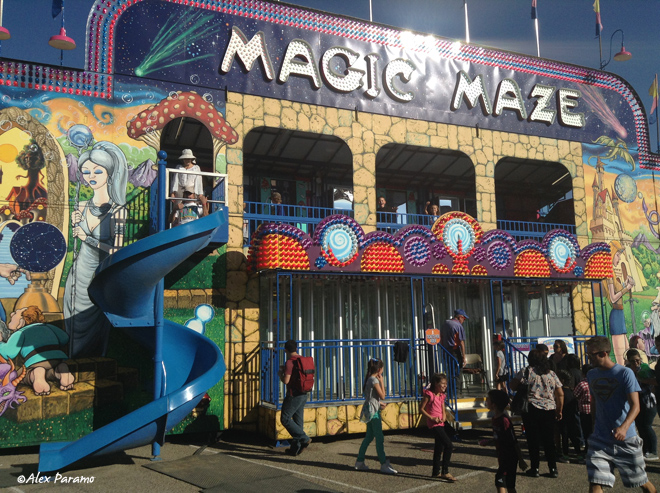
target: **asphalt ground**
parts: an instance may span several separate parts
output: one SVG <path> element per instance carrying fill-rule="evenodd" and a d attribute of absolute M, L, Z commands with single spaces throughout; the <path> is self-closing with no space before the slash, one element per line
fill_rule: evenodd
<path fill-rule="evenodd" d="M 224 433 L 218 442 L 205 444 L 206 437 L 178 437 L 162 446 L 160 461 L 151 461 L 151 447 L 143 447 L 112 455 L 86 459 L 59 473 L 59 478 L 52 474 L 49 483 L 34 484 L 38 465 L 38 452 L 36 448 L 0 450 L 0 488 L 4 491 L 19 493 L 36 491 L 63 492 L 67 491 L 114 492 L 152 491 L 163 492 L 290 492 L 394 492 L 407 493 L 439 490 L 474 493 L 494 490 L 494 475 L 497 464 L 494 447 L 479 447 L 478 440 L 492 436 L 490 430 L 461 431 L 461 441 L 456 443 L 449 471 L 459 480 L 452 485 L 430 478 L 433 440 L 425 430 L 386 433 L 385 450 L 393 466 L 399 473 L 396 477 L 379 473 L 374 443 L 369 447 L 366 462 L 373 470 L 363 472 L 352 469 L 363 436 L 318 438 L 299 456 L 293 458 L 264 438 L 250 434 L 232 431 Z M 551 493 L 588 491 L 588 484 L 585 465 L 558 463 L 559 478 L 548 478 L 547 465 L 541 462 L 541 478 L 531 478 L 519 473 L 517 483 L 517 492 Z M 647 472 L 651 481 L 660 487 L 660 462 L 647 463 Z M 625 491 L 616 472 L 617 480 L 612 492 Z M 660 434 L 660 420 L 656 419 L 656 433 Z M 80 482 L 94 479 L 92 483 L 73 483 L 76 477 Z M 523 437 L 521 444 L 526 456 L 526 444 Z"/>

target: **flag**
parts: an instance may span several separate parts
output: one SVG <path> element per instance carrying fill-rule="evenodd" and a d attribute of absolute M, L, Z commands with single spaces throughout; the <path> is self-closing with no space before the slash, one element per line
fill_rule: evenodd
<path fill-rule="evenodd" d="M 658 87 L 658 77 L 656 73 L 655 78 L 649 90 L 649 95 L 653 97 L 653 100 L 650 112 L 649 124 L 652 124 L 656 123 L 657 119 L 658 95 L 659 94 Z"/>
<path fill-rule="evenodd" d="M 532 0 L 531 11 L 531 19 L 537 19 L 536 6 L 537 2 L 536 0 Z"/>
<path fill-rule="evenodd" d="M 595 0 L 593 5 L 594 11 L 596 14 L 596 36 L 600 36 L 603 26 L 601 20 L 600 5 L 599 0 Z"/>
<path fill-rule="evenodd" d="M 53 0 L 52 3 L 52 17 L 54 18 L 58 16 L 61 12 L 63 9 L 63 1 L 65 0 Z"/>

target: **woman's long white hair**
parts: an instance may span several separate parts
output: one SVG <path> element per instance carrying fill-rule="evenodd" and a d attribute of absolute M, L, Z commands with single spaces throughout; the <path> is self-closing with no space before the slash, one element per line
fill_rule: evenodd
<path fill-rule="evenodd" d="M 126 157 L 119 147 L 111 142 L 102 141 L 95 144 L 91 150 L 84 152 L 81 156 L 77 167 L 82 171 L 82 167 L 87 161 L 91 161 L 96 164 L 104 168 L 108 174 L 107 186 L 109 195 L 114 204 L 121 206 L 126 205 L 126 189 L 128 178 L 128 167 Z"/>

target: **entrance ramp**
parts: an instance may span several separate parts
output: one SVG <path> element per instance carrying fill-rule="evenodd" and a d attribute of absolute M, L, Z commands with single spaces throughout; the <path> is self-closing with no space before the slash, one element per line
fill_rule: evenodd
<path fill-rule="evenodd" d="M 156 442 L 162 444 L 166 433 L 189 414 L 206 392 L 222 378 L 226 369 L 223 355 L 215 342 L 187 327 L 165 320 L 160 328 L 156 326 L 162 318 L 163 277 L 195 252 L 206 247 L 213 237 L 215 243 L 220 236 L 226 243 L 228 231 L 227 209 L 223 208 L 218 212 L 183 225 L 153 235 L 123 248 L 107 258 L 98 268 L 89 289 L 90 296 L 105 313 L 114 326 L 123 328 L 131 336 L 150 350 L 158 350 L 162 357 L 162 374 L 161 397 L 76 441 L 40 444 L 39 470 L 46 472 L 57 471 L 87 456 L 95 456 L 137 447 Z"/>

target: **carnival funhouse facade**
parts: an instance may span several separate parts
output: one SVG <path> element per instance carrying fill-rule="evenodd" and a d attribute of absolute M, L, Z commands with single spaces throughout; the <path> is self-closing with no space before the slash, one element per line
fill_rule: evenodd
<path fill-rule="evenodd" d="M 459 374 L 456 361 L 424 338 L 457 308 L 466 309 L 467 352 L 483 365 L 486 380 L 492 380 L 493 336 L 503 337 L 512 365 L 542 337 L 569 336 L 579 354 L 584 335 L 608 333 L 611 310 L 623 310 L 627 333 L 652 338 L 657 314 L 657 219 L 653 173 L 660 159 L 649 151 L 648 125 L 641 101 L 625 81 L 609 73 L 481 47 L 277 3 L 261 1 L 97 0 L 88 16 L 85 71 L 0 60 L 0 151 L 4 175 L 0 250 L 5 268 L 0 293 L 8 326 L 16 309 L 38 305 L 47 320 L 69 336 L 57 342 L 75 379 L 73 390 L 52 383 L 49 396 L 19 379 L 26 358 L 4 356 L 0 367 L 11 394 L 0 412 L 1 443 L 6 446 L 79 438 L 148 401 L 154 377 L 150 355 L 122 331 L 107 328 L 103 313 L 109 311 L 93 285 L 94 272 L 107 255 L 142 241 L 154 231 L 156 203 L 166 201 L 175 173 L 158 192 L 157 151 L 167 151 L 166 166 L 172 171 L 183 148 L 194 151 L 211 210 L 229 214 L 227 230 L 164 277 L 165 318 L 202 332 L 222 350 L 227 367 L 224 378 L 173 432 L 234 428 L 258 431 L 279 440 L 287 437 L 278 420 L 284 390 L 277 376 L 287 338 L 299 339 L 302 352 L 316 357 L 317 381 L 305 413 L 305 427 L 312 437 L 365 431 L 358 419 L 365 365 L 371 356 L 385 360 L 388 395 L 383 421 L 387 429 L 405 429 L 419 424 L 418 397 L 431 371 L 441 368 L 452 376 L 451 406 L 466 427 L 471 419 L 461 412 L 457 389 L 476 380 Z M 120 291 L 140 278 L 145 265 L 137 261 L 113 289 Z M 633 286 L 621 301 L 608 301 L 624 285 Z"/>

